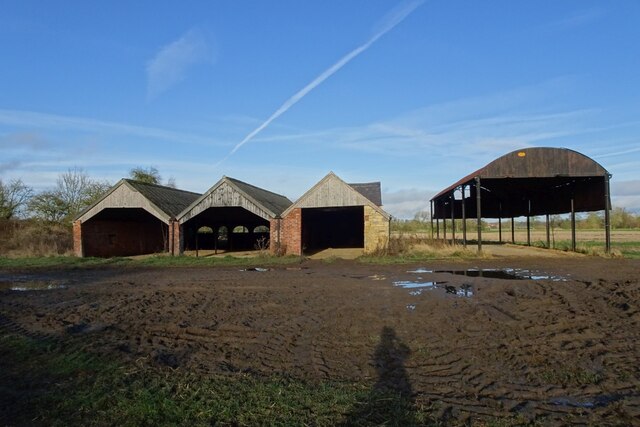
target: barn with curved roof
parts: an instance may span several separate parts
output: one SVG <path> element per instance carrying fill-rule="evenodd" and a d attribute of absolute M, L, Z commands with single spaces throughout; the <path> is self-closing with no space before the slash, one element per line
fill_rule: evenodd
<path fill-rule="evenodd" d="M 549 215 L 560 214 L 572 214 L 572 245 L 575 250 L 575 212 L 605 211 L 605 234 L 606 250 L 610 251 L 610 223 L 609 219 L 610 203 L 609 182 L 611 175 L 607 170 L 594 160 L 576 151 L 564 148 L 535 147 L 517 150 L 502 156 L 457 181 L 440 192 L 431 199 L 432 220 L 436 219 L 436 226 L 439 235 L 439 220 L 452 219 L 452 235 L 455 240 L 455 219 L 477 218 L 479 225 L 482 218 L 498 218 L 500 223 L 502 218 L 527 217 L 528 233 L 529 237 L 529 217 L 546 214 L 548 231 Z M 482 245 L 481 227 L 478 227 L 477 241 L 480 250 Z M 463 221 L 463 238 L 466 244 L 466 221 Z"/>

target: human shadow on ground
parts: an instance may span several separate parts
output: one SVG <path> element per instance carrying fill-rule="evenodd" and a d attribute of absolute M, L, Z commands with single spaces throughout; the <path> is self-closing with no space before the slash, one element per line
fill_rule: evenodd
<path fill-rule="evenodd" d="M 374 353 L 372 362 L 377 372 L 377 381 L 365 396 L 357 402 L 352 411 L 347 416 L 343 425 L 392 425 L 403 426 L 420 424 L 416 418 L 412 395 L 412 388 L 405 367 L 405 363 L 410 354 L 410 350 L 397 336 L 393 328 L 386 326 L 381 331 L 380 341 Z"/>

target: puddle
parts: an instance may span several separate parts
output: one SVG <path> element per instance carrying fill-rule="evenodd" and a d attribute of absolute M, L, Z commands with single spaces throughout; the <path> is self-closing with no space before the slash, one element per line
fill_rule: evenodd
<path fill-rule="evenodd" d="M 9 290 L 14 291 L 20 292 L 31 291 L 52 290 L 59 289 L 65 289 L 68 287 L 63 284 L 59 284 L 48 282 L 41 282 L 33 281 L 31 282 L 25 282 L 17 284 L 13 282 L 8 288 Z M 0 285 L 0 289 L 4 286 Z"/>
<path fill-rule="evenodd" d="M 249 271 L 262 272 L 271 271 L 271 269 L 270 268 L 252 267 L 253 268 L 248 268 L 240 270 L 241 271 Z"/>
<path fill-rule="evenodd" d="M 462 297 L 472 297 L 474 294 L 472 285 L 464 284 L 459 287 L 458 288 L 454 286 L 449 285 L 445 286 L 445 291 L 449 294 L 453 294 Z"/>
<path fill-rule="evenodd" d="M 394 286 L 408 289 L 419 288 L 429 288 L 434 287 L 441 284 L 447 283 L 447 282 L 425 281 L 427 282 L 407 281 L 397 281 L 393 282 Z"/>
<path fill-rule="evenodd" d="M 429 281 L 425 282 L 411 281 L 397 281 L 392 284 L 397 287 L 408 289 L 412 289 L 409 293 L 410 295 L 415 296 L 421 295 L 425 290 L 440 289 L 444 289 L 447 294 L 451 294 L 463 297 L 471 297 L 475 294 L 472 286 L 468 284 L 464 284 L 458 287 L 450 285 L 447 285 L 448 281 Z"/>
<path fill-rule="evenodd" d="M 416 309 L 416 305 L 414 304 L 409 304 L 405 307 L 409 310 L 412 311 Z"/>
<path fill-rule="evenodd" d="M 540 280 L 563 281 L 567 281 L 567 278 L 559 275 L 555 275 L 521 269 L 508 268 L 504 269 L 479 269 L 456 270 L 436 270 L 432 273 L 441 273 L 466 276 L 467 277 L 476 277 L 503 280 Z"/>
<path fill-rule="evenodd" d="M 433 270 L 431 270 L 423 268 L 418 268 L 418 269 L 407 271 L 409 273 L 433 273 Z"/>
<path fill-rule="evenodd" d="M 368 276 L 369 280 L 370 279 L 375 281 L 386 280 L 386 276 L 382 275 L 374 274 L 376 275 Z"/>
<path fill-rule="evenodd" d="M 433 273 L 446 273 L 456 275 L 461 275 L 469 277 L 479 277 L 495 279 L 508 280 L 520 280 L 525 279 L 508 270 L 488 269 L 468 269 L 464 270 L 437 270 Z"/>

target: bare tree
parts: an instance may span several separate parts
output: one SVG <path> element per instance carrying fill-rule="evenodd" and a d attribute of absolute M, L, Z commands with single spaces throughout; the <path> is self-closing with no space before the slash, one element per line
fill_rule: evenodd
<path fill-rule="evenodd" d="M 92 180 L 84 170 L 76 167 L 64 173 L 59 175 L 54 189 L 43 192 L 33 197 L 30 206 L 35 216 L 47 221 L 58 222 L 65 221 L 70 222 L 74 218 L 84 209 L 99 199 L 109 188 L 110 183 Z"/>
<path fill-rule="evenodd" d="M 25 184 L 19 179 L 15 179 L 6 184 L 4 184 L 0 179 L 0 218 L 7 219 L 11 219 L 22 214 L 24 209 L 29 201 L 33 194 L 33 189 Z"/>

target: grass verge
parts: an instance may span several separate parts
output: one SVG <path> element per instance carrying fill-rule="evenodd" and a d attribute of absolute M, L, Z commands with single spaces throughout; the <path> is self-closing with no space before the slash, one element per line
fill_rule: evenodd
<path fill-rule="evenodd" d="M 134 266 L 167 267 L 214 266 L 266 266 L 291 264 L 301 262 L 302 258 L 293 256 L 278 257 L 266 255 L 253 257 L 236 257 L 232 256 L 218 257 L 202 257 L 180 256 L 173 257 L 162 255 L 158 255 L 135 259 L 123 257 L 105 258 L 96 258 L 88 257 L 82 258 L 71 256 L 37 257 L 14 258 L 0 257 L 0 268 L 10 269 L 66 267 L 77 268 L 105 266 Z"/>
<path fill-rule="evenodd" d="M 428 412 L 417 409 L 410 400 L 387 391 L 373 391 L 366 384 L 346 383 L 310 383 L 280 376 L 263 377 L 249 374 L 203 375 L 165 368 L 153 368 L 118 362 L 107 356 L 88 353 L 73 344 L 62 344 L 4 332 L 0 337 L 0 364 L 3 368 L 0 378 L 0 422 L 4 425 L 278 425 L 431 425 Z"/>

